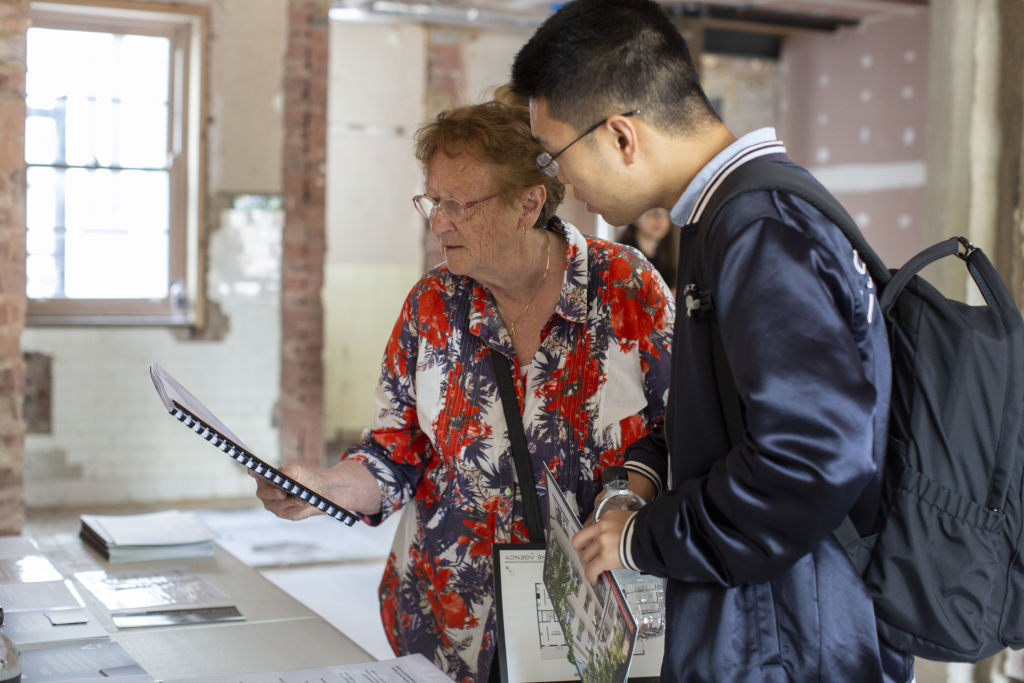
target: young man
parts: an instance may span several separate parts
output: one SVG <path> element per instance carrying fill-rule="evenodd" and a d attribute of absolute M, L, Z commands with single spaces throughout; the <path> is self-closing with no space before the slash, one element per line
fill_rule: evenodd
<path fill-rule="evenodd" d="M 787 193 L 762 191 L 744 195 L 725 207 L 705 246 L 707 273 L 726 354 L 744 411 L 745 438 L 730 447 L 713 370 L 710 321 L 680 312 L 675 323 L 667 436 L 670 451 L 667 481 L 648 471 L 647 491 L 666 488 L 637 513 L 612 513 L 574 539 L 592 582 L 603 570 L 624 566 L 668 577 L 667 608 L 669 622 L 662 675 L 665 681 L 907 681 L 913 679 L 913 659 L 887 646 L 877 635 L 871 598 L 832 532 L 848 514 L 862 533 L 871 529 L 879 493 L 888 415 L 890 361 L 883 321 L 874 312 L 874 287 L 859 258 L 839 229 L 809 204 Z M 717 184 L 740 164 L 758 157 L 791 164 L 771 128 L 736 138 L 715 114 L 702 90 L 685 41 L 656 3 L 645 0 L 574 0 L 552 15 L 517 55 L 512 72 L 512 89 L 530 98 L 532 133 L 546 150 L 537 164 L 572 186 L 574 194 L 613 225 L 627 224 L 651 207 L 666 207 L 682 230 L 677 288 L 681 301 L 698 299 L 693 257 L 695 224 Z"/>

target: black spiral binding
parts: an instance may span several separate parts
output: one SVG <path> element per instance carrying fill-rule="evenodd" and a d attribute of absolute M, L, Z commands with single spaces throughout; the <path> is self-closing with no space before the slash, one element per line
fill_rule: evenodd
<path fill-rule="evenodd" d="M 173 404 L 172 415 L 202 437 L 234 459 L 282 490 L 299 498 L 328 515 L 351 527 L 358 518 L 355 514 L 315 493 L 288 477 L 258 458 L 248 453 L 175 402 Z"/>

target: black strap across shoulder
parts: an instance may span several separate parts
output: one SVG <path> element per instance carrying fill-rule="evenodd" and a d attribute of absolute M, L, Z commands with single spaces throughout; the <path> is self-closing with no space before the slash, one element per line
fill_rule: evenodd
<path fill-rule="evenodd" d="M 714 294 L 709 287 L 706 268 L 706 247 L 710 231 L 720 211 L 734 198 L 751 191 L 780 191 L 796 195 L 814 206 L 839 228 L 865 262 L 873 279 L 882 286 L 890 280 L 890 272 L 881 259 L 868 244 L 853 219 L 837 200 L 814 178 L 799 167 L 783 162 L 762 158 L 746 162 L 729 173 L 712 195 L 701 218 L 695 245 L 695 272 L 701 303 L 700 314 L 707 316 L 712 327 L 713 351 L 713 364 L 724 418 L 732 446 L 740 442 L 744 433 L 744 420 L 742 407 L 727 360 L 717 319 L 714 313 Z"/>
<path fill-rule="evenodd" d="M 709 234 L 720 210 L 737 196 L 754 191 L 782 191 L 797 196 L 814 206 L 839 228 L 864 261 L 872 278 L 881 286 L 887 284 L 893 276 L 882 260 L 866 241 L 853 219 L 845 209 L 820 182 L 799 167 L 786 163 L 763 158 L 748 161 L 729 173 L 712 195 L 700 221 L 695 246 L 695 271 L 701 304 L 698 314 L 706 317 L 712 327 L 712 343 L 713 365 L 723 416 L 731 445 L 735 446 L 743 440 L 745 432 L 745 421 L 742 404 L 732 376 L 714 308 L 714 294 L 709 287 L 706 268 L 706 247 Z M 834 533 L 841 544 L 846 547 L 856 542 L 860 536 L 850 518 L 846 516 Z"/>
<path fill-rule="evenodd" d="M 494 348 L 490 352 L 510 439 L 519 486 L 523 501 L 525 516 L 530 543 L 544 543 L 544 526 L 541 521 L 541 515 L 533 469 L 529 456 L 522 418 L 514 388 L 508 359 Z"/>

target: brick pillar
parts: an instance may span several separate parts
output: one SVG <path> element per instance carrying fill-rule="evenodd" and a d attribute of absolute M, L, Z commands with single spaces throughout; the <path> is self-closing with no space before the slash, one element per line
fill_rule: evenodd
<path fill-rule="evenodd" d="M 281 312 L 281 394 L 278 409 L 282 461 L 298 463 L 318 469 L 324 465 L 323 407 L 323 317 L 321 296 L 325 248 L 325 184 L 329 23 L 330 0 L 290 0 L 288 6 L 288 33 L 284 80 L 285 96 L 284 170 L 285 224 L 283 234 Z"/>
<path fill-rule="evenodd" d="M 25 519 L 23 482 L 24 460 L 24 430 L 22 415 L 25 374 L 20 348 L 20 337 L 24 327 L 26 306 L 25 287 L 25 173 L 24 156 L 26 33 L 29 23 L 29 0 L 0 0 L 0 535 L 20 534 Z"/>

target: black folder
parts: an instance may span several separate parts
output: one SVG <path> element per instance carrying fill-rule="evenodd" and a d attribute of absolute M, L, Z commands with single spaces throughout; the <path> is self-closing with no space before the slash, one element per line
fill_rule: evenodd
<path fill-rule="evenodd" d="M 150 373 L 156 389 L 167 410 L 183 424 L 241 464 L 273 485 L 297 497 L 326 514 L 350 526 L 358 519 L 357 515 L 336 504 L 285 475 L 256 456 L 193 395 L 156 362 L 150 366 Z"/>

